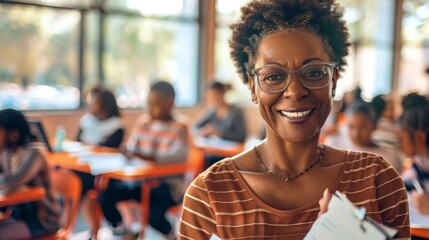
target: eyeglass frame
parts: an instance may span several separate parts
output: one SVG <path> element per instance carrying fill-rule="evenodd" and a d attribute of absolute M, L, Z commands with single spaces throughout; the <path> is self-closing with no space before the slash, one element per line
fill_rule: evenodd
<path fill-rule="evenodd" d="M 311 62 L 304 65 L 297 69 L 288 69 L 278 64 L 276 64 L 270 63 L 258 68 L 255 68 L 251 71 L 250 76 L 255 76 L 256 74 L 256 77 L 258 84 L 262 91 L 273 94 L 281 92 L 285 90 L 290 86 L 292 77 L 291 77 L 293 73 L 300 73 L 304 67 L 306 67 L 310 65 L 314 65 L 319 64 L 328 65 L 332 70 L 332 75 L 325 85 L 317 87 L 309 87 L 305 85 L 302 81 L 302 79 L 301 74 L 298 75 L 298 80 L 301 85 L 306 88 L 311 90 L 316 89 L 320 89 L 325 87 L 328 86 L 331 80 L 335 70 L 338 64 L 335 62 Z M 279 90 L 273 91 L 267 91 L 262 88 L 260 84 L 259 73 L 260 70 L 267 66 L 274 66 L 279 67 L 285 70 L 289 75 L 289 81 L 284 87 Z"/>

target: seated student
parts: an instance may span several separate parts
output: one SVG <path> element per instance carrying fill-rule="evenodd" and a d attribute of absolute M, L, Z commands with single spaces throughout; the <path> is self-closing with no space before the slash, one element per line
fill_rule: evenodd
<path fill-rule="evenodd" d="M 124 135 L 124 130 L 122 122 L 120 118 L 120 113 L 114 96 L 110 91 L 104 90 L 100 90 L 96 91 L 93 91 L 91 95 L 91 100 L 89 103 L 89 113 L 87 113 L 80 119 L 79 126 L 79 132 L 76 139 L 81 142 L 88 145 L 111 147 L 119 147 L 122 142 Z"/>
<path fill-rule="evenodd" d="M 243 113 L 241 109 L 233 105 L 228 104 L 225 99 L 225 93 L 229 90 L 229 86 L 217 81 L 213 81 L 208 84 L 207 97 L 208 102 L 211 106 L 197 122 L 196 127 L 198 131 L 198 135 L 204 137 L 216 137 L 237 142 L 244 143 L 247 135 L 246 132 L 246 126 Z M 211 165 L 224 158 L 224 156 L 213 155 L 211 154 L 206 154 L 206 167 Z"/>
<path fill-rule="evenodd" d="M 403 111 L 399 119 L 400 127 L 401 125 L 400 135 L 400 139 L 402 151 L 408 156 L 412 157 L 413 162 L 412 167 L 406 170 L 402 174 L 403 178 L 408 189 L 414 187 L 410 180 L 415 179 L 420 183 L 425 193 L 420 193 L 416 191 L 412 191 L 410 201 L 413 203 L 417 210 L 424 214 L 429 214 L 429 100 L 425 97 L 415 93 L 411 93 L 403 98 L 402 104 L 403 108 Z"/>
<path fill-rule="evenodd" d="M 215 136 L 224 139 L 242 143 L 246 140 L 246 126 L 244 117 L 241 109 L 227 103 L 225 99 L 225 94 L 229 88 L 227 85 L 213 80 L 208 87 L 207 94 L 208 102 L 212 105 L 197 122 L 196 125 L 199 135 L 206 137 Z"/>
<path fill-rule="evenodd" d="M 80 128 L 77 136 L 77 140 L 87 145 L 118 148 L 123 141 L 124 133 L 124 128 L 120 117 L 120 113 L 114 95 L 109 91 L 98 88 L 93 88 L 88 96 L 92 96 L 88 102 L 89 106 L 89 112 L 84 115 L 80 120 Z M 82 182 L 82 192 L 81 209 L 83 214 L 89 225 L 94 222 L 91 203 L 89 199 L 86 195 L 89 190 L 94 188 L 94 183 L 95 177 L 91 174 L 78 171 L 74 171 L 78 175 Z M 91 225 L 90 227 L 91 231 L 95 231 Z"/>
<path fill-rule="evenodd" d="M 399 146 L 398 127 L 395 121 L 394 112 L 394 105 L 393 101 L 390 97 L 383 95 L 378 95 L 372 100 L 371 104 L 376 112 L 377 124 L 376 128 L 371 135 L 372 141 L 379 146 L 384 147 L 391 148 L 395 148 Z"/>
<path fill-rule="evenodd" d="M 131 133 L 130 139 L 127 144 L 127 151 L 126 153 L 128 157 L 138 157 L 147 161 L 153 161 L 159 164 L 165 164 L 183 162 L 186 160 L 189 148 L 192 143 L 187 124 L 182 121 L 172 114 L 172 109 L 174 105 L 175 93 L 174 89 L 170 83 L 164 81 L 160 81 L 151 86 L 148 98 L 148 113 L 141 116 L 137 121 Z M 141 193 L 140 183 L 132 184 L 125 182 L 110 180 L 107 189 L 101 192 L 99 199 L 104 215 L 111 227 L 113 232 L 118 235 L 125 233 L 125 227 L 119 212 L 115 207 L 116 203 L 125 200 L 132 199 L 140 201 Z M 178 179 L 167 179 L 162 181 L 161 185 L 151 190 L 150 208 L 149 224 L 154 228 L 169 238 L 174 236 L 171 225 L 166 219 L 165 214 L 168 208 L 176 204 L 174 197 L 176 191 L 180 191 L 180 182 L 176 181 Z"/>
<path fill-rule="evenodd" d="M 12 235 L 14 238 L 27 239 L 37 237 L 52 233 L 57 231 L 59 227 L 60 217 L 60 209 L 54 197 L 49 178 L 49 169 L 46 160 L 36 147 L 30 143 L 31 137 L 29 127 L 25 118 L 20 112 L 10 109 L 0 110 L 0 194 L 11 192 L 22 186 L 37 186 L 45 188 L 46 197 L 40 201 L 13 206 L 12 217 L 17 222 L 11 221 L 0 222 L 0 239 L 9 239 Z M 25 236 L 26 233 L 31 235 Z"/>
<path fill-rule="evenodd" d="M 380 155 L 386 159 L 398 172 L 402 170 L 402 162 L 398 154 L 394 149 L 381 147 L 374 144 L 371 138 L 372 133 L 375 129 L 377 124 L 375 111 L 369 103 L 357 103 L 350 106 L 346 113 L 347 129 L 347 133 L 342 133 L 340 129 L 340 135 L 328 136 L 325 140 L 325 144 L 334 147 L 356 151 L 374 153 Z"/>

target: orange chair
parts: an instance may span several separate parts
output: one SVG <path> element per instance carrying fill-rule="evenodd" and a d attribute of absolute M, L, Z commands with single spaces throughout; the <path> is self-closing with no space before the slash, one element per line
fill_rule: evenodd
<path fill-rule="evenodd" d="M 183 191 L 185 191 L 187 187 L 197 176 L 200 173 L 204 170 L 205 161 L 204 154 L 201 150 L 195 147 L 192 147 L 188 155 L 186 163 L 187 169 L 185 173 L 184 180 Z M 150 193 L 151 189 L 159 185 L 159 182 L 156 180 L 151 180 L 153 181 L 146 182 L 142 184 L 141 198 L 142 222 L 142 228 L 140 238 L 144 238 L 144 231 L 149 222 L 150 200 L 149 202 L 150 197 Z M 180 205 L 176 205 L 169 209 L 169 213 L 174 214 L 180 211 Z"/>
<path fill-rule="evenodd" d="M 67 239 L 72 233 L 74 229 L 78 212 L 81 192 L 82 184 L 78 176 L 77 176 L 72 172 L 68 170 L 64 169 L 56 169 L 51 171 L 51 182 L 53 186 L 54 191 L 62 197 L 63 201 L 62 215 L 61 217 L 62 225 L 60 229 L 54 234 L 38 238 L 36 239 L 39 240 L 62 239 Z"/>

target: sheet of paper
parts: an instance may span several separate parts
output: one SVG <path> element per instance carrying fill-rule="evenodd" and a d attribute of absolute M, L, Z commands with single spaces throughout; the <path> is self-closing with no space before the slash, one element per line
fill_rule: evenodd
<path fill-rule="evenodd" d="M 382 240 L 386 239 L 385 235 L 374 225 L 367 221 L 362 222 L 356 217 L 355 212 L 356 208 L 354 206 L 343 194 L 337 193 L 338 197 L 334 195 L 331 200 L 328 207 L 328 212 L 319 217 L 310 230 L 304 239 L 307 240 L 320 240 L 324 239 L 337 240 L 356 240 L 365 239 Z M 382 228 L 392 236 L 396 234 L 396 230 L 388 228 Z"/>
<path fill-rule="evenodd" d="M 429 228 L 429 215 L 426 215 L 419 213 L 410 200 L 410 195 L 408 195 L 409 203 L 409 210 L 410 220 L 410 224 L 412 227 L 423 228 Z"/>
<path fill-rule="evenodd" d="M 213 234 L 212 234 L 209 240 L 220 240 L 222 239 L 217 236 L 218 235 Z"/>
<path fill-rule="evenodd" d="M 118 171 L 122 170 L 126 173 L 130 174 L 137 168 L 145 166 L 145 162 L 137 158 L 134 158 L 128 161 L 123 154 L 119 153 L 90 153 L 88 154 L 84 154 L 79 157 L 79 162 L 84 162 L 89 164 L 91 175 L 97 175 L 109 172 Z"/>
<path fill-rule="evenodd" d="M 208 147 L 224 149 L 234 149 L 236 148 L 241 144 L 233 141 L 217 138 L 213 138 L 197 137 L 195 141 L 197 146 Z"/>

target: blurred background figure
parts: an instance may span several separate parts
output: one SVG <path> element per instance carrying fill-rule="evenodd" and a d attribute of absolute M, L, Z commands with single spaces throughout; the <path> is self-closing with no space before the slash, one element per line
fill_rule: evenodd
<path fill-rule="evenodd" d="M 329 136 L 325 139 L 325 143 L 330 146 L 356 151 L 371 152 L 382 156 L 398 171 L 402 171 L 402 163 L 398 154 L 395 150 L 378 146 L 372 141 L 371 136 L 377 125 L 377 117 L 376 112 L 369 103 L 361 102 L 357 102 L 347 108 L 346 115 L 346 129 L 340 129 L 340 133 L 337 135 L 333 135 Z"/>
<path fill-rule="evenodd" d="M 14 191 L 24 186 L 35 186 L 44 188 L 45 192 L 45 197 L 40 201 L 21 204 L 13 206 L 11 218 L 4 221 L 0 221 L 0 239 L 31 239 L 52 233 L 58 230 L 60 223 L 60 208 L 55 199 L 49 175 L 50 170 L 44 156 L 37 147 L 30 142 L 32 138 L 29 127 L 25 118 L 20 112 L 10 109 L 0 110 L 0 195 Z"/>
<path fill-rule="evenodd" d="M 114 95 L 109 91 L 95 86 L 88 95 L 87 100 L 89 112 L 82 116 L 79 123 L 79 131 L 76 140 L 86 145 L 118 148 L 123 140 L 125 131 L 120 117 L 120 113 Z M 87 196 L 88 191 L 94 188 L 94 184 L 95 176 L 84 172 L 76 171 L 74 172 L 78 175 L 82 182 L 82 189 L 81 210 L 89 226 L 94 222 L 93 217 L 92 201 Z M 90 227 L 91 231 L 95 231 L 91 225 Z"/>
<path fill-rule="evenodd" d="M 423 214 L 429 215 L 429 99 L 415 93 L 411 93 L 403 98 L 402 105 L 403 111 L 399 119 L 400 127 L 401 125 L 400 135 L 401 149 L 406 155 L 412 158 L 412 166 L 404 171 L 402 175 L 406 184 L 408 190 L 415 189 L 416 185 L 412 183 L 412 180 L 417 180 L 423 191 L 412 191 L 410 200 L 416 209 Z"/>
<path fill-rule="evenodd" d="M 212 81 L 207 88 L 207 100 L 210 106 L 204 114 L 196 124 L 199 135 L 205 137 L 216 137 L 242 143 L 246 140 L 246 125 L 242 110 L 236 106 L 228 104 L 225 99 L 225 94 L 231 87 L 217 81 Z"/>
<path fill-rule="evenodd" d="M 376 129 L 373 132 L 371 138 L 374 143 L 379 146 L 384 147 L 391 148 L 395 148 L 399 146 L 398 126 L 395 120 L 395 110 L 393 100 L 390 96 L 384 95 L 378 95 L 374 97 L 371 103 L 376 113 L 377 125 Z"/>
<path fill-rule="evenodd" d="M 115 97 L 109 90 L 103 90 L 99 88 L 95 88 L 89 95 L 90 95 L 88 103 L 89 105 L 89 112 L 82 116 L 79 123 L 79 131 L 76 140 L 88 145 L 111 147 L 119 147 L 123 140 L 124 134 L 124 128 L 120 118 L 120 114 Z"/>
<path fill-rule="evenodd" d="M 156 164 L 169 164 L 180 163 L 185 161 L 192 143 L 187 123 L 179 116 L 173 113 L 175 98 L 175 90 L 171 84 L 165 81 L 158 81 L 151 86 L 147 97 L 148 107 L 148 112 L 141 115 L 136 122 L 132 130 L 127 144 L 127 148 L 125 154 L 130 158 L 137 158 L 143 161 L 150 161 Z M 105 218 L 114 234 L 115 235 L 133 239 L 137 238 L 140 231 L 141 221 L 137 217 L 138 214 L 130 214 L 127 210 L 120 212 L 116 205 L 121 201 L 130 200 L 141 201 L 141 182 L 110 180 L 107 188 L 100 193 L 99 200 Z M 156 230 L 163 234 L 166 239 L 175 239 L 175 232 L 172 225 L 166 218 L 166 213 L 169 207 L 176 205 L 179 202 L 182 195 L 182 178 L 171 177 L 166 179 L 160 179 L 160 185 L 150 190 L 150 201 L 149 224 Z M 132 222 L 127 223 L 127 219 Z"/>

